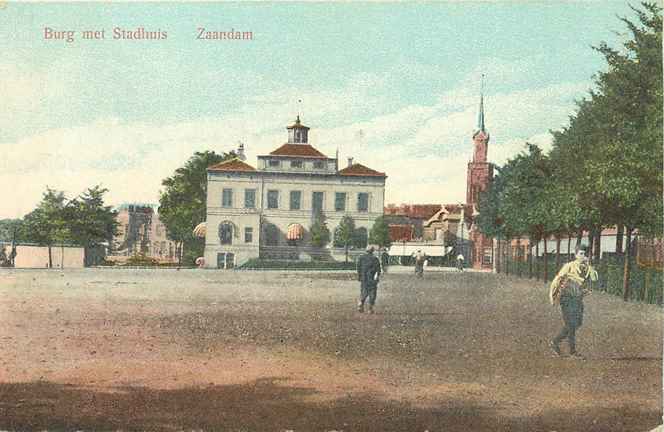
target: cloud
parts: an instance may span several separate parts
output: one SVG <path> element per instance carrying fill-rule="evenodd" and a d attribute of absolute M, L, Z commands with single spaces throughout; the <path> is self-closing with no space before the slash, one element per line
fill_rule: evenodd
<path fill-rule="evenodd" d="M 108 201 L 114 204 L 125 202 L 157 202 L 162 179 L 170 175 L 196 151 L 211 150 L 223 152 L 235 149 L 239 140 L 246 144 L 248 162 L 254 164 L 257 155 L 266 154 L 286 141 L 286 126 L 294 120 L 300 98 L 303 123 L 311 127 L 310 142 L 332 158 L 339 148 L 341 160 L 351 155 L 359 162 L 388 174 L 386 202 L 450 203 L 465 200 L 467 162 L 472 158 L 472 132 L 475 127 L 479 100 L 476 77 L 479 66 L 456 87 L 425 104 L 397 104 L 386 79 L 372 74 L 364 74 L 349 78 L 344 85 L 336 89 L 303 89 L 285 86 L 256 95 L 246 95 L 237 109 L 225 114 L 182 121 L 127 121 L 115 116 L 107 116 L 77 126 L 53 128 L 1 144 L 4 158 L 0 163 L 0 217 L 19 217 L 33 209 L 47 186 L 64 191 L 71 197 L 96 184 L 109 188 Z M 487 126 L 491 134 L 489 160 L 500 165 L 523 149 L 526 141 L 537 143 L 547 150 L 552 141 L 547 129 L 561 127 L 574 110 L 574 99 L 586 93 L 588 82 L 569 82 L 524 89 L 487 92 L 485 99 Z M 45 97 L 62 97 L 58 88 L 52 96 L 48 90 L 34 85 L 41 77 L 27 75 L 25 83 L 18 80 L 12 98 L 14 106 L 23 103 L 18 95 L 30 94 L 33 101 Z"/>

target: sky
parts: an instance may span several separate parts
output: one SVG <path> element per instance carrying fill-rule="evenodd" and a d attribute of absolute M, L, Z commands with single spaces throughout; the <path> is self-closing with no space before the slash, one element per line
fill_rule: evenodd
<path fill-rule="evenodd" d="M 481 76 L 485 74 L 484 93 L 485 122 L 490 135 L 488 159 L 499 165 L 524 150 L 525 141 L 551 148 L 551 131 L 566 126 L 577 102 L 593 87 L 593 75 L 606 67 L 602 56 L 591 48 L 604 41 L 617 48 L 627 36 L 618 16 L 634 17 L 626 1 L 458 2 L 381 3 L 1 3 L 0 14 L 0 218 L 22 217 L 35 207 L 47 187 L 63 191 L 70 199 L 97 183 L 109 189 L 106 202 L 115 205 L 131 202 L 158 203 L 161 183 L 197 151 L 229 152 L 244 142 L 249 164 L 287 141 L 286 128 L 299 112 L 303 123 L 310 127 L 309 142 L 331 158 L 338 149 L 342 166 L 347 157 L 387 174 L 386 203 L 455 203 L 465 200 L 466 168 L 472 154 L 472 132 L 476 128 Z M 252 32 L 252 40 L 198 40 L 199 30 Z M 165 32 L 167 37 L 157 40 L 113 39 L 113 30 Z M 45 37 L 50 32 L 73 31 L 73 42 Z M 104 30 L 105 39 L 83 39 L 82 31 Z"/>

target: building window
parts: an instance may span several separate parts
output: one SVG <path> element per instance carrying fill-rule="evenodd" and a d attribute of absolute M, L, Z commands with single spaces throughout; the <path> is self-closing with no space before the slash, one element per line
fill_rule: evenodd
<path fill-rule="evenodd" d="M 269 209 L 277 209 L 279 206 L 278 202 L 279 200 L 279 192 L 276 190 L 268 190 L 267 195 L 268 206 L 266 207 Z"/>
<path fill-rule="evenodd" d="M 338 192 L 336 193 L 335 194 L 335 211 L 345 211 L 346 209 L 346 193 L 342 192 Z"/>
<path fill-rule="evenodd" d="M 312 195 L 312 211 L 314 214 L 322 212 L 324 208 L 324 193 L 322 192 L 313 192 Z"/>
<path fill-rule="evenodd" d="M 484 248 L 483 252 L 483 256 L 482 259 L 483 265 L 491 265 L 492 263 L 492 248 Z"/>
<path fill-rule="evenodd" d="M 280 167 L 280 161 L 278 160 L 269 160 L 268 164 L 270 168 L 271 167 Z"/>
<path fill-rule="evenodd" d="M 252 243 L 253 241 L 253 228 L 251 227 L 245 227 L 244 238 L 245 243 Z"/>
<path fill-rule="evenodd" d="M 292 160 L 290 164 L 291 168 L 302 168 L 303 164 L 304 163 L 300 160 Z"/>
<path fill-rule="evenodd" d="M 369 194 L 367 193 L 358 193 L 357 208 L 358 212 L 368 212 L 369 204 Z"/>
<path fill-rule="evenodd" d="M 301 191 L 291 191 L 290 194 L 290 210 L 300 210 L 301 208 Z"/>
<path fill-rule="evenodd" d="M 222 207 L 232 207 L 232 189 L 228 189 L 224 188 L 222 192 Z"/>
<path fill-rule="evenodd" d="M 256 190 L 254 189 L 245 189 L 245 202 L 244 207 L 247 208 L 255 208 L 256 206 Z"/>
<path fill-rule="evenodd" d="M 325 162 L 323 161 L 314 161 L 313 164 L 313 168 L 316 169 L 324 169 L 325 167 Z"/>
<path fill-rule="evenodd" d="M 233 231 L 233 227 L 232 223 L 228 222 L 222 222 L 219 227 L 219 232 L 220 244 L 225 245 L 232 244 Z"/>

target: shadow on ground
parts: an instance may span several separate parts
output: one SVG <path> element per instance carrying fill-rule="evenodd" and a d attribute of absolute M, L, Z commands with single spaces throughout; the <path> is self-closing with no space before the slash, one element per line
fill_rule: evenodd
<path fill-rule="evenodd" d="M 642 411 L 633 406 L 610 410 L 593 408 L 589 410 L 548 411 L 531 418 L 508 418 L 500 415 L 500 407 L 487 407 L 456 400 L 442 400 L 429 409 L 395 401 L 386 401 L 366 395 L 352 395 L 330 402 L 314 402 L 315 390 L 289 386 L 286 379 L 271 377 L 240 385 L 218 385 L 170 390 L 159 390 L 142 387 L 118 387 L 103 391 L 46 382 L 0 384 L 0 430 L 190 430 L 247 431 L 434 431 L 581 431 L 595 431 L 600 432 L 649 430 L 658 423 L 659 413 Z"/>

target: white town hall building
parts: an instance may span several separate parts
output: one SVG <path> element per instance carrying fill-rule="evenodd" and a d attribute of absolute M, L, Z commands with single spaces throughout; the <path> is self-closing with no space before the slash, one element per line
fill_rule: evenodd
<path fill-rule="evenodd" d="M 256 168 L 237 158 L 209 167 L 207 177 L 207 204 L 205 258 L 205 266 L 209 268 L 229 268 L 240 265 L 252 258 L 297 259 L 344 259 L 343 251 L 331 249 L 332 242 L 323 248 L 312 248 L 309 230 L 316 214 L 322 214 L 332 237 L 335 229 L 345 215 L 352 217 L 360 234 L 366 236 L 377 218 L 383 215 L 386 174 L 349 160 L 348 165 L 340 170 L 338 158 L 329 158 L 308 143 L 308 127 L 302 125 L 298 116 L 294 124 L 287 127 L 289 141 L 267 155 L 258 156 Z"/>

